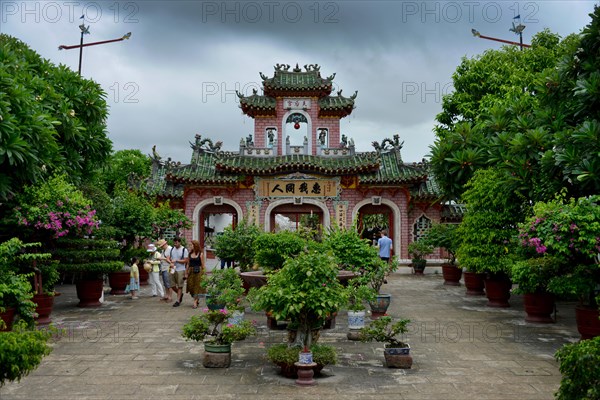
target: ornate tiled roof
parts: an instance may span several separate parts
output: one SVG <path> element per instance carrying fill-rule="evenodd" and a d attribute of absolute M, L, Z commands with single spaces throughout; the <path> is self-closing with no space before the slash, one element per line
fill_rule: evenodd
<path fill-rule="evenodd" d="M 413 199 L 424 202 L 431 202 L 439 200 L 441 193 L 440 189 L 433 177 L 427 177 L 427 179 L 421 182 L 411 190 L 411 194 Z"/>
<path fill-rule="evenodd" d="M 359 174 L 359 182 L 363 184 L 388 184 L 417 183 L 427 178 L 427 171 L 423 164 L 406 164 L 402 161 L 399 150 L 384 151 L 380 155 L 381 162 L 380 167 L 375 173 L 363 174 Z"/>
<path fill-rule="evenodd" d="M 304 96 L 315 97 L 323 97 L 329 95 L 332 90 L 332 82 L 336 74 L 326 78 L 322 78 L 320 72 L 320 67 L 316 64 L 304 65 L 305 72 L 297 66 L 290 72 L 290 66 L 286 64 L 276 64 L 274 76 L 270 78 L 261 73 L 259 74 L 263 80 L 263 87 L 265 95 L 273 97 L 292 96 L 300 94 Z"/>
<path fill-rule="evenodd" d="M 348 98 L 341 95 L 342 91 L 341 89 L 334 98 L 334 96 L 327 96 L 322 98 L 318 100 L 319 108 L 319 117 L 329 117 L 331 116 L 344 117 L 350 114 L 354 108 L 354 101 L 357 96 L 357 92 Z"/>
<path fill-rule="evenodd" d="M 276 99 L 272 97 L 266 96 L 258 95 L 255 89 L 253 91 L 253 95 L 246 97 L 240 93 L 236 91 L 236 93 L 240 100 L 240 107 L 245 114 L 252 117 L 259 116 L 276 116 Z"/>
<path fill-rule="evenodd" d="M 402 146 L 396 134 L 393 139 L 385 139 L 381 144 L 374 142 L 375 151 L 334 157 L 298 154 L 266 157 L 253 157 L 220 150 L 221 142 L 214 143 L 208 139 L 201 139 L 200 135 L 196 135 L 196 141 L 190 144 L 194 152 L 190 164 L 173 163 L 169 158 L 166 162 L 160 162 L 160 157 L 155 153 L 153 157 L 154 164 L 152 177 L 145 184 L 147 192 L 166 197 L 181 197 L 185 184 L 201 184 L 207 186 L 236 186 L 244 176 L 270 176 L 297 172 L 312 173 L 325 176 L 358 176 L 358 185 L 374 186 L 409 185 L 412 198 L 423 202 L 438 199 L 440 192 L 438 186 L 428 173 L 428 166 L 425 162 L 406 164 L 402 161 L 400 150 Z"/>
<path fill-rule="evenodd" d="M 441 214 L 441 222 L 447 222 L 445 223 L 456 222 L 460 222 L 462 219 L 466 211 L 466 207 L 462 204 L 443 204 Z"/>
<path fill-rule="evenodd" d="M 372 153 L 362 153 L 349 156 L 335 157 L 325 157 L 309 155 L 288 155 L 262 158 L 256 157 L 235 156 L 221 159 L 217 163 L 216 168 L 221 171 L 230 173 L 256 175 L 270 175 L 296 171 L 317 173 L 323 175 L 340 175 L 355 174 L 363 172 L 376 171 L 379 167 L 380 160 L 378 154 L 374 152 Z"/>

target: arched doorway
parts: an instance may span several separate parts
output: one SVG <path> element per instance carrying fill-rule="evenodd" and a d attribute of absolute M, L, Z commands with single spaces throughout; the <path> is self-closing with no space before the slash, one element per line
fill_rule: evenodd
<path fill-rule="evenodd" d="M 362 237 L 371 240 L 375 240 L 374 245 L 379 237 L 379 232 L 384 229 L 388 230 L 388 235 L 390 238 L 394 238 L 394 213 L 392 209 L 385 205 L 381 205 L 365 204 L 358 211 L 358 230 Z"/>
<path fill-rule="evenodd" d="M 236 210 L 232 205 L 226 204 L 215 205 L 214 203 L 206 206 L 200 211 L 198 220 L 199 234 L 198 236 L 201 247 L 205 248 L 207 259 L 214 259 L 215 257 L 212 245 L 216 236 L 222 233 L 225 227 L 230 226 L 235 227 L 238 222 L 238 215 Z"/>
<path fill-rule="evenodd" d="M 300 205 L 296 205 L 292 203 L 278 205 L 272 210 L 269 216 L 270 222 L 270 228 L 271 232 L 275 232 L 283 230 L 298 231 L 303 228 L 308 229 L 313 229 L 319 232 L 324 224 L 323 211 L 317 205 L 306 203 Z"/>

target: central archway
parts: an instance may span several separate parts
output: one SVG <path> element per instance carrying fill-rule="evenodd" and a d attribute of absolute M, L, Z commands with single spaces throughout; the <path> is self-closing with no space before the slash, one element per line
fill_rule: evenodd
<path fill-rule="evenodd" d="M 330 225 L 330 216 L 328 208 L 323 202 L 312 199 L 303 199 L 302 204 L 297 204 L 294 199 L 281 199 L 273 202 L 268 206 L 265 212 L 265 232 L 271 232 L 275 230 L 275 215 L 294 216 L 294 220 L 298 221 L 300 215 L 319 215 L 320 223 L 324 228 L 328 228 Z"/>

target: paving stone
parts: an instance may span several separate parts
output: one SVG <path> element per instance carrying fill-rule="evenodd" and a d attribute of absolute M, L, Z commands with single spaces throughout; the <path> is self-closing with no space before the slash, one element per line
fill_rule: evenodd
<path fill-rule="evenodd" d="M 339 364 L 325 368 L 313 387 L 298 387 L 293 380 L 280 376 L 277 368 L 265 359 L 266 350 L 270 345 L 285 341 L 286 332 L 267 330 L 265 314 L 247 310 L 245 318 L 258 321 L 259 331 L 257 336 L 233 345 L 231 367 L 226 369 L 207 369 L 202 366 L 202 345 L 181 338 L 181 327 L 195 312 L 187 295 L 182 306 L 174 308 L 150 296 L 149 288 L 142 287 L 139 300 L 131 301 L 125 296 L 106 296 L 107 303 L 98 308 L 78 309 L 74 285 L 64 285 L 58 288 L 62 295 L 56 298 L 52 318 L 64 331 L 54 345 L 53 353 L 44 359 L 39 367 L 20 382 L 9 383 L 0 389 L 0 399 L 103 399 L 162 399 L 261 400 L 269 398 L 347 400 L 395 399 L 402 400 L 438 399 L 525 400 L 552 399 L 561 379 L 554 353 L 564 344 L 577 341 L 573 303 L 558 303 L 558 323 L 545 325 L 525 323 L 521 295 L 510 296 L 511 308 L 502 310 L 486 307 L 487 299 L 466 296 L 464 287 L 444 286 L 440 275 L 415 276 L 406 274 L 394 274 L 384 290 L 392 294 L 392 304 L 388 313 L 393 316 L 407 318 L 413 321 L 405 338 L 411 345 L 414 362 L 410 370 L 387 369 L 384 365 L 381 344 L 346 340 L 347 320 L 344 311 L 338 314 L 335 328 L 323 332 L 320 341 L 335 346 Z"/>

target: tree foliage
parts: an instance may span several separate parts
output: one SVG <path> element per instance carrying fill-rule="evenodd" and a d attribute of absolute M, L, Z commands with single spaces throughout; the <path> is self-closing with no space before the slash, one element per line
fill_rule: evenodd
<path fill-rule="evenodd" d="M 18 39 L 1 33 L 0 38 L 0 199 L 6 200 L 20 191 L 23 186 L 32 184 L 58 170 L 65 172 L 73 180 L 79 180 L 103 163 L 110 153 L 112 145 L 106 133 L 107 105 L 105 99 L 105 93 L 97 83 L 83 78 L 63 65 L 57 66 L 44 59 Z"/>
<path fill-rule="evenodd" d="M 532 48 L 521 51 L 515 47 L 504 47 L 499 50 L 489 50 L 477 57 L 470 59 L 464 58 L 453 76 L 455 91 L 443 99 L 443 111 L 437 116 L 436 139 L 431 148 L 431 161 L 433 173 L 447 199 L 458 199 L 465 189 L 465 185 L 476 170 L 491 167 L 498 168 L 508 171 L 504 176 L 506 189 L 518 193 L 523 199 L 546 200 L 563 184 L 557 177 L 557 166 L 545 161 L 546 152 L 552 149 L 554 137 L 553 129 L 541 121 L 544 116 L 540 98 L 540 79 L 555 69 L 561 57 L 572 52 L 578 40 L 574 35 L 562 39 L 546 30 L 537 34 L 532 41 Z"/>

